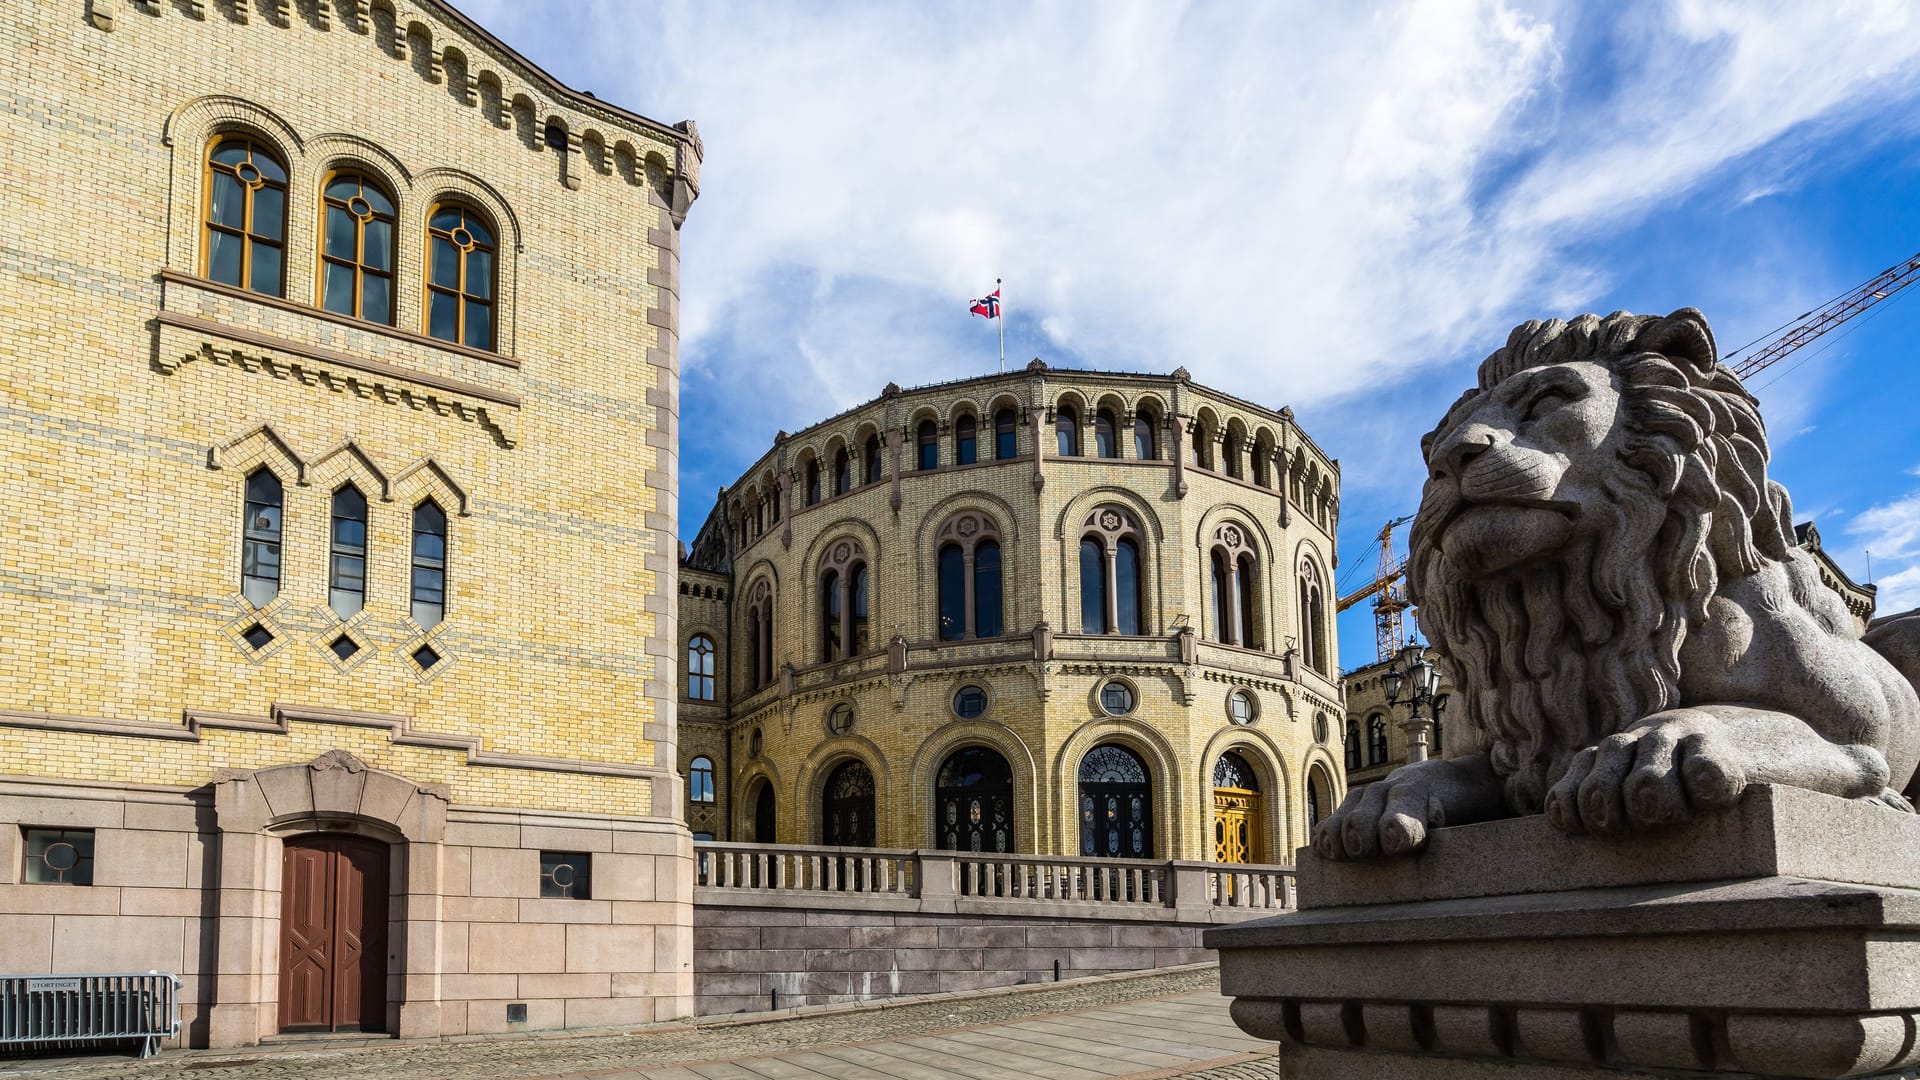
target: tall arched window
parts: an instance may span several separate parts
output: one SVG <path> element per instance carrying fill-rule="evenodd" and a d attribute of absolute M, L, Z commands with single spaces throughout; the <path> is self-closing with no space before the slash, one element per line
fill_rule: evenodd
<path fill-rule="evenodd" d="M 974 464 L 977 460 L 977 421 L 972 414 L 964 414 L 955 422 L 955 464 L 962 465 Z"/>
<path fill-rule="evenodd" d="M 1115 744 L 1104 744 L 1091 750 L 1082 760 L 1078 770 L 1082 856 L 1152 859 L 1153 855 L 1153 813 L 1150 774 L 1143 760 L 1129 749 Z"/>
<path fill-rule="evenodd" d="M 985 514 L 969 511 L 955 515 L 936 533 L 938 636 L 947 641 L 1000 636 L 1002 629 L 1001 554 L 997 522 Z"/>
<path fill-rule="evenodd" d="M 1214 467 L 1213 446 L 1215 435 L 1212 429 L 1201 423 L 1197 423 L 1192 426 L 1190 445 L 1190 464 L 1195 468 L 1212 471 Z"/>
<path fill-rule="evenodd" d="M 1311 560 L 1303 559 L 1299 569 L 1300 631 L 1300 648 L 1304 659 L 1313 669 L 1324 675 L 1328 673 L 1326 643 L 1324 639 L 1325 617 L 1325 602 L 1317 569 Z"/>
<path fill-rule="evenodd" d="M 805 495 L 805 505 L 811 506 L 820 502 L 822 493 L 820 469 L 818 461 L 814 459 L 808 459 L 804 471 Z"/>
<path fill-rule="evenodd" d="M 1259 584 L 1253 556 L 1250 552 L 1241 552 L 1235 560 L 1239 608 L 1238 643 L 1246 648 L 1261 648 L 1262 644 L 1257 617 L 1255 598 L 1259 593 Z"/>
<path fill-rule="evenodd" d="M 932 419 L 921 421 L 917 428 L 916 435 L 917 450 L 916 459 L 916 469 L 923 471 L 932 470 L 938 466 L 938 426 Z"/>
<path fill-rule="evenodd" d="M 411 593 L 411 614 L 416 623 L 429 630 L 444 618 L 447 563 L 446 515 L 436 502 L 430 499 L 416 506 L 413 516 L 413 539 Z"/>
<path fill-rule="evenodd" d="M 714 768 L 712 760 L 704 756 L 697 756 L 690 763 L 688 776 L 689 788 L 688 804 L 713 804 L 716 798 Z"/>
<path fill-rule="evenodd" d="M 1388 736 L 1386 722 L 1383 716 L 1375 715 L 1369 719 L 1367 731 L 1367 765 L 1372 766 L 1384 764 L 1388 758 Z"/>
<path fill-rule="evenodd" d="M 1004 757 L 988 747 L 974 746 L 955 751 L 942 765 L 935 780 L 935 831 L 937 848 L 948 850 L 992 852 L 1012 852 L 1014 845 L 1013 775 Z"/>
<path fill-rule="evenodd" d="M 1000 460 L 1009 460 L 1017 455 L 1017 418 L 1014 408 L 1004 408 L 995 413 L 995 459 Z"/>
<path fill-rule="evenodd" d="M 1254 444 L 1252 476 L 1254 484 L 1263 488 L 1272 488 L 1271 471 L 1273 448 L 1264 430 Z"/>
<path fill-rule="evenodd" d="M 863 453 L 865 472 L 865 483 L 870 484 L 879 482 L 883 477 L 882 443 L 877 434 L 869 434 L 865 441 Z"/>
<path fill-rule="evenodd" d="M 691 700 L 710 701 L 715 700 L 716 690 L 714 669 L 715 663 L 715 647 L 712 639 L 704 635 L 695 635 L 689 640 L 687 692 Z"/>
<path fill-rule="evenodd" d="M 1257 647 L 1261 636 L 1258 631 L 1256 598 L 1258 586 L 1255 568 L 1257 564 L 1248 530 L 1237 522 L 1226 522 L 1213 531 L 1209 560 L 1214 637 L 1222 642 L 1249 648 Z"/>
<path fill-rule="evenodd" d="M 461 204 L 444 204 L 436 207 L 429 216 L 428 291 L 427 331 L 433 337 L 481 349 L 494 349 L 494 300 L 496 289 L 495 242 L 493 224 L 477 211 Z"/>
<path fill-rule="evenodd" d="M 239 135 L 219 138 L 209 146 L 206 180 L 205 273 L 210 280 L 275 296 L 284 296 L 284 255 L 288 174 L 279 157 L 263 143 Z"/>
<path fill-rule="evenodd" d="M 1062 404 L 1057 408 L 1055 423 L 1058 455 L 1063 457 L 1076 456 L 1080 454 L 1077 413 L 1071 405 Z"/>
<path fill-rule="evenodd" d="M 1096 456 L 1103 458 L 1114 458 L 1119 456 L 1118 441 L 1118 426 L 1114 415 L 1110 410 L 1102 409 L 1095 414 L 1095 442 Z"/>
<path fill-rule="evenodd" d="M 820 612 L 821 656 L 825 662 L 864 653 L 870 646 L 870 574 L 868 557 L 857 541 L 849 538 L 833 542 L 823 560 L 820 571 Z"/>
<path fill-rule="evenodd" d="M 1346 722 L 1345 733 L 1345 766 L 1349 772 L 1358 771 L 1362 766 L 1360 735 L 1357 721 L 1351 718 Z"/>
<path fill-rule="evenodd" d="M 395 207 L 392 199 L 382 188 L 363 175 L 343 172 L 328 180 L 323 195 L 322 300 L 325 309 L 387 325 L 393 322 L 392 276 L 395 264 Z"/>
<path fill-rule="evenodd" d="M 749 690 L 756 690 L 770 683 L 773 677 L 773 655 L 772 648 L 774 616 L 770 584 L 762 577 L 751 589 L 747 603 L 747 627 Z"/>
<path fill-rule="evenodd" d="M 1230 593 L 1229 576 L 1224 558 L 1220 550 L 1216 548 L 1209 556 L 1210 580 L 1209 596 L 1213 635 L 1216 641 L 1231 642 L 1233 637 L 1229 611 L 1232 600 Z"/>
<path fill-rule="evenodd" d="M 835 450 L 833 465 L 833 494 L 837 496 L 845 494 L 851 489 L 851 469 L 849 452 L 842 446 Z"/>
<path fill-rule="evenodd" d="M 1333 789 L 1324 768 L 1316 763 L 1309 771 L 1307 783 L 1307 797 L 1308 825 L 1309 829 L 1317 825 L 1323 816 L 1334 808 Z"/>
<path fill-rule="evenodd" d="M 1133 635 L 1143 634 L 1142 566 L 1139 525 L 1128 511 L 1112 505 L 1096 508 L 1081 527 L 1082 632 Z"/>
<path fill-rule="evenodd" d="M 1229 477 L 1236 479 L 1244 479 L 1242 444 L 1237 436 L 1231 430 L 1222 447 L 1224 470 Z"/>
<path fill-rule="evenodd" d="M 263 466 L 248 475 L 245 482 L 242 566 L 242 593 L 256 608 L 265 606 L 278 595 L 281 577 L 281 562 L 283 487 L 276 475 Z"/>
<path fill-rule="evenodd" d="M 1140 413 L 1135 416 L 1133 423 L 1133 432 L 1135 456 L 1140 460 L 1154 460 L 1158 458 L 1158 450 L 1156 441 L 1155 424 L 1150 414 Z"/>
<path fill-rule="evenodd" d="M 364 609 L 366 587 L 366 559 L 367 501 L 357 487 L 349 483 L 336 490 L 332 496 L 329 581 L 329 606 L 341 619 L 349 618 Z"/>

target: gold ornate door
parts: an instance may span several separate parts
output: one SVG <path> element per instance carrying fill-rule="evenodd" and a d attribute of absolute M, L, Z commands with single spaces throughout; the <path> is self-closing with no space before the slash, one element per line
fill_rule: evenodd
<path fill-rule="evenodd" d="M 1257 792 L 1240 789 L 1215 788 L 1214 793 L 1215 861 L 1225 863 L 1247 863 L 1257 861 L 1258 840 L 1259 796 Z"/>

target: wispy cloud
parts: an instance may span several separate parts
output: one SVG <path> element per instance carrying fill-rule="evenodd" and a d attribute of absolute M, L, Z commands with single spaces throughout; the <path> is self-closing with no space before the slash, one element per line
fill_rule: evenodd
<path fill-rule="evenodd" d="M 1874 566 L 1881 572 L 1874 584 L 1878 585 L 1877 610 L 1884 615 L 1920 607 L 1920 490 L 1903 498 L 1870 508 L 1854 517 L 1847 525 L 1847 533 L 1865 551 L 1870 551 Z"/>

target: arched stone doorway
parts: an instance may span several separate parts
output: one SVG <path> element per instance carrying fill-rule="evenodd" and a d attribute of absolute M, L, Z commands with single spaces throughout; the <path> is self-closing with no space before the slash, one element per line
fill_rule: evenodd
<path fill-rule="evenodd" d="M 284 843 L 278 1026 L 282 1032 L 352 1031 L 385 1032 L 390 845 L 360 835 L 320 833 L 289 837 Z"/>
<path fill-rule="evenodd" d="M 752 842 L 766 844 L 777 843 L 776 830 L 777 821 L 775 797 L 772 784 L 763 779 L 756 782 L 752 805 L 754 805 Z"/>
<path fill-rule="evenodd" d="M 1332 786 L 1324 768 L 1317 763 L 1309 769 L 1306 787 L 1307 815 L 1307 827 L 1309 831 L 1325 816 L 1335 810 Z"/>
<path fill-rule="evenodd" d="M 1003 756 L 986 746 L 969 746 L 948 756 L 937 775 L 935 793 L 936 848 L 947 850 L 1006 853 L 1013 851 L 1015 845 L 1012 770 Z"/>
<path fill-rule="evenodd" d="M 1087 856 L 1149 859 L 1153 857 L 1153 816 L 1151 778 L 1145 762 L 1135 752 L 1116 744 L 1103 744 L 1088 752 L 1078 768 L 1081 854 Z"/>
<path fill-rule="evenodd" d="M 876 842 L 875 813 L 875 785 L 871 771 L 863 761 L 849 760 L 836 767 L 828 778 L 822 793 L 822 843 L 829 846 L 874 847 Z"/>
<path fill-rule="evenodd" d="M 1264 816 L 1258 777 L 1245 759 L 1238 753 L 1226 750 L 1216 761 L 1213 773 L 1214 860 L 1225 863 L 1250 863 L 1266 861 L 1266 842 L 1261 826 Z"/>

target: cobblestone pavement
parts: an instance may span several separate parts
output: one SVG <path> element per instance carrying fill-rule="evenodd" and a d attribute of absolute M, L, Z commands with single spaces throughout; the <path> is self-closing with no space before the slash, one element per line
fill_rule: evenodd
<path fill-rule="evenodd" d="M 149 1062 L 103 1056 L 52 1062 L 0 1062 L 0 1076 L 49 1080 L 149 1080 L 186 1076 L 198 1080 L 271 1080 L 380 1074 L 383 1080 L 546 1078 L 597 1080 L 932 1080 L 945 1077 L 1015 1080 L 1038 1076 L 1082 1080 L 1104 1077 L 1190 1077 L 1208 1080 L 1267 1080 L 1278 1075 L 1273 1046 L 1238 1032 L 1227 1015 L 1227 1000 L 1218 994 L 1218 967 L 1210 966 L 1133 978 L 1086 980 L 1046 989 L 971 995 L 746 1023 L 728 1018 L 706 1018 L 691 1026 L 645 1028 L 617 1034 L 563 1035 L 468 1041 L 387 1042 L 352 1048 L 168 1052 Z"/>

